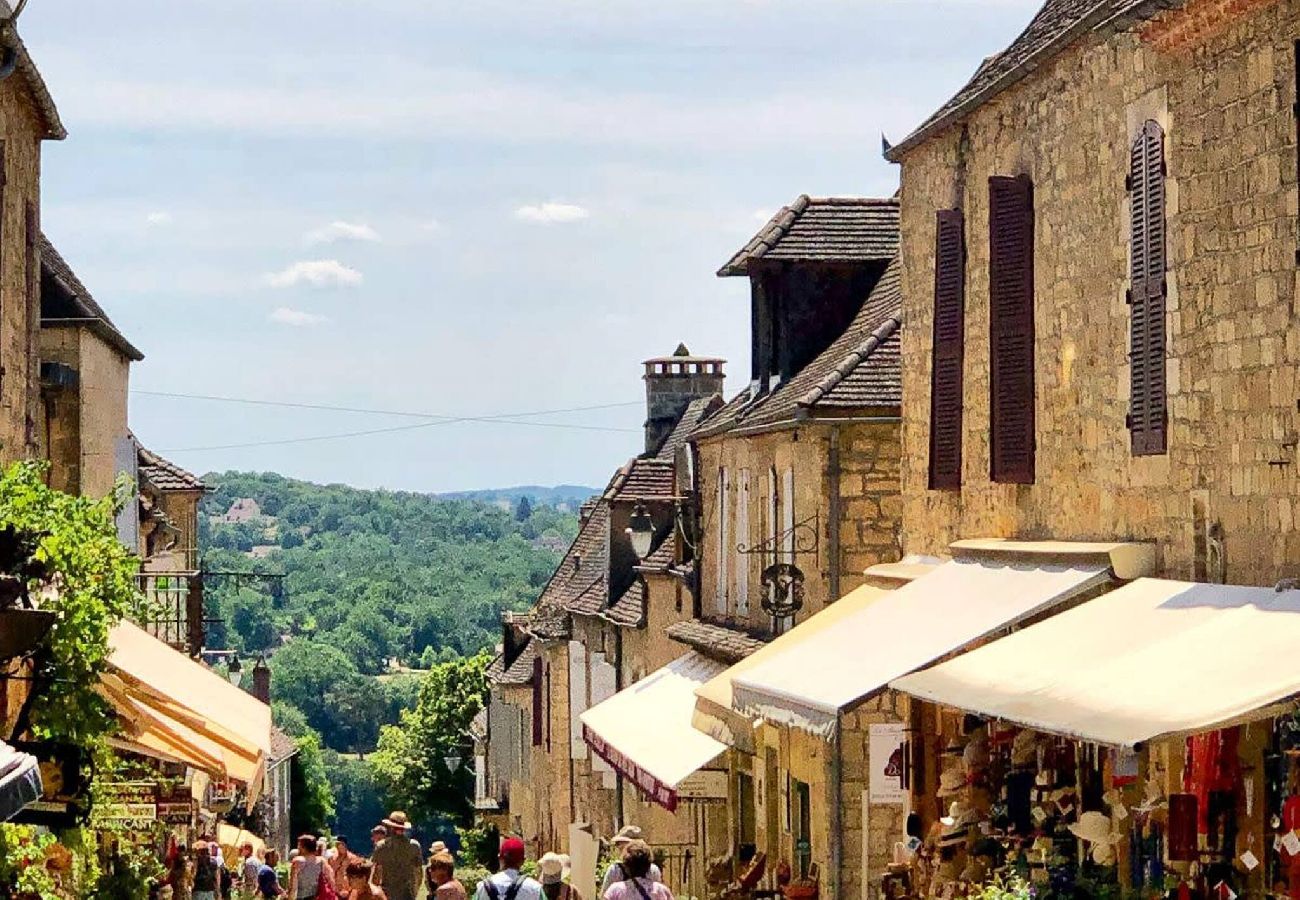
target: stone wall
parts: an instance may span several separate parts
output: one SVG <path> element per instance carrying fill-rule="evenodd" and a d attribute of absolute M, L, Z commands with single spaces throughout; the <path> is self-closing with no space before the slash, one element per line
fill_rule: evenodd
<path fill-rule="evenodd" d="M 100 497 L 112 492 L 118 473 L 118 449 L 128 435 L 127 417 L 130 361 L 87 328 L 77 328 L 80 344 L 79 385 L 81 412 L 81 492 L 87 496 Z M 193 550 L 197 549 L 196 507 L 192 513 L 173 520 L 184 533 L 182 549 Z M 170 517 L 174 509 L 164 508 Z"/>
<path fill-rule="evenodd" d="M 1176 18 L 1198 14 L 1205 0 L 1164 14 L 1156 31 L 1090 34 L 973 114 L 908 152 L 902 168 L 902 218 L 905 310 L 903 472 L 905 543 L 908 552 L 939 553 L 952 539 L 975 536 L 1158 541 L 1161 575 L 1263 585 L 1296 573 L 1300 552 L 1297 494 L 1300 333 L 1296 328 L 1297 190 L 1293 39 L 1300 28 L 1300 1 L 1272 2 L 1221 17 L 1200 37 L 1167 45 L 1151 34 L 1192 34 Z M 993 484 L 989 477 L 988 176 L 1025 174 L 1034 180 L 1037 463 L 1033 486 Z M 1168 333 L 1169 451 L 1163 456 L 1133 457 L 1124 418 L 1128 410 L 1128 210 L 1124 184 L 1131 138 L 1149 117 L 1165 125 L 1168 172 Z M 927 490 L 935 211 L 956 206 L 965 210 L 967 242 L 963 488 L 959 493 Z"/>
<path fill-rule="evenodd" d="M 771 554 L 740 555 L 737 544 L 755 546 L 784 529 L 782 513 L 773 529 L 770 510 L 770 473 L 775 469 L 778 495 L 784 504 L 784 472 L 793 468 L 794 507 L 792 520 L 797 524 L 817 515 L 817 553 L 796 556 L 794 561 L 804 573 L 805 604 L 795 621 L 801 622 L 833 602 L 831 578 L 833 559 L 830 522 L 833 477 L 830 468 L 832 433 L 837 430 L 839 444 L 840 548 L 838 567 L 841 596 L 863 583 L 863 570 L 874 564 L 898 559 L 897 536 L 901 515 L 899 480 L 900 429 L 896 423 L 833 424 L 820 420 L 801 427 L 750 435 L 723 435 L 700 443 L 700 473 L 703 510 L 701 548 L 701 609 L 704 617 L 756 631 L 770 631 L 772 619 L 762 610 L 761 570 L 773 562 Z M 728 469 L 730 498 L 727 503 L 729 587 L 725 605 L 719 600 L 717 573 L 720 523 L 717 496 L 718 471 L 723 465 Z M 738 513 L 742 471 L 749 471 L 749 533 L 742 537 Z M 737 585 L 740 578 L 748 579 L 748 613 L 737 608 Z"/>

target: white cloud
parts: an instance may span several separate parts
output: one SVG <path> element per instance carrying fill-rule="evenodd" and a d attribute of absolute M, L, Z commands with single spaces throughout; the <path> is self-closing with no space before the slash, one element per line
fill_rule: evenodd
<path fill-rule="evenodd" d="M 326 244 L 342 241 L 380 242 L 381 238 L 377 231 L 369 225 L 364 223 L 354 223 L 340 220 L 336 220 L 328 224 L 308 232 L 304 236 L 304 242 L 309 245 Z"/>
<path fill-rule="evenodd" d="M 146 225 L 155 226 L 170 224 L 173 220 L 172 213 L 166 211 L 159 210 L 150 212 L 145 216 Z"/>
<path fill-rule="evenodd" d="M 554 202 L 545 202 L 540 204 L 522 206 L 515 210 L 514 215 L 516 219 L 527 222 L 547 224 L 557 224 L 577 222 L 589 218 L 589 210 L 577 205 Z"/>
<path fill-rule="evenodd" d="M 334 259 L 297 261 L 279 272 L 266 275 L 264 279 L 269 286 L 277 288 L 285 288 L 305 284 L 315 287 L 348 286 L 356 286 L 362 284 L 363 278 L 362 272 L 349 267 Z"/>
<path fill-rule="evenodd" d="M 327 317 L 287 307 L 279 307 L 268 316 L 269 320 L 275 323 L 295 327 L 309 327 L 330 321 Z"/>

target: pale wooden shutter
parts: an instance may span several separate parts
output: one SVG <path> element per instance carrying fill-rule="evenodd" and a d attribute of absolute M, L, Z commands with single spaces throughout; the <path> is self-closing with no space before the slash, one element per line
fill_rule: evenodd
<path fill-rule="evenodd" d="M 990 461 L 991 477 L 994 482 L 1030 484 L 1034 481 L 1035 465 L 1034 290 L 1033 252 L 1034 246 L 1033 186 L 1028 176 L 1008 177 L 990 177 L 990 318 L 991 412 Z"/>
<path fill-rule="evenodd" d="M 1131 447 L 1133 455 L 1160 455 L 1167 451 L 1166 336 L 1166 197 L 1163 131 L 1157 122 L 1147 121 L 1131 147 L 1129 180 L 1130 192 L 1130 285 L 1128 298 L 1130 307 L 1130 409 L 1127 422 L 1131 433 Z"/>
<path fill-rule="evenodd" d="M 959 209 L 938 211 L 936 228 L 934 316 L 933 327 L 929 481 L 931 489 L 960 489 L 962 465 L 965 252 L 963 214 Z"/>
<path fill-rule="evenodd" d="M 741 545 L 749 547 L 752 543 L 749 514 L 751 493 L 750 488 L 750 470 L 746 468 L 739 471 L 739 486 L 736 510 L 735 564 L 736 574 L 736 611 L 738 616 L 747 616 L 749 612 L 749 557 L 739 551 Z"/>

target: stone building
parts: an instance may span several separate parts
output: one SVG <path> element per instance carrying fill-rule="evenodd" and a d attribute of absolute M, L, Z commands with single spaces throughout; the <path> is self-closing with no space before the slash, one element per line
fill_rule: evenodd
<path fill-rule="evenodd" d="M 904 339 L 904 541 L 908 552 L 936 553 L 956 538 L 973 536 L 1156 541 L 1159 574 L 1186 579 L 1265 585 L 1295 575 L 1300 543 L 1296 520 L 1300 340 L 1294 327 L 1297 296 L 1296 36 L 1300 2 L 1196 0 L 1166 3 L 1049 1 L 1010 47 L 985 62 L 956 96 L 888 154 L 902 167 L 903 284 L 909 328 Z"/>

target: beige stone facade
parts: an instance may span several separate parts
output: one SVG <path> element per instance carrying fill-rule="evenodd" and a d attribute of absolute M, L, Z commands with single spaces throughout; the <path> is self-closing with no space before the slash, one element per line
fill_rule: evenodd
<path fill-rule="evenodd" d="M 1300 2 L 1267 2 L 1233 6 L 1201 0 L 1121 30 L 1088 33 L 1018 83 L 902 155 L 902 218 L 905 303 L 903 477 L 905 550 L 936 554 L 957 537 L 990 536 L 1156 540 L 1160 575 L 1263 585 L 1294 574 L 1300 548 L 1297 518 L 1300 336 L 1296 331 L 1297 178 L 1293 40 L 1300 22 Z M 988 177 L 1029 174 L 1034 183 L 1037 466 L 1033 485 L 992 484 L 989 475 Z M 1125 184 L 1130 142 L 1146 120 L 1157 120 L 1165 129 L 1168 182 L 1168 453 L 1133 457 L 1125 422 L 1129 394 L 1128 211 Z M 927 490 L 936 209 L 963 208 L 967 243 L 964 391 L 964 473 L 961 491 Z"/>

